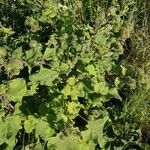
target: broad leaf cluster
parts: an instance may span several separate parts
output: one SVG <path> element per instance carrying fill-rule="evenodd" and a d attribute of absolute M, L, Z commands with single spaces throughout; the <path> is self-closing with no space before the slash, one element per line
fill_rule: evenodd
<path fill-rule="evenodd" d="M 112 122 L 117 120 L 120 114 L 115 110 L 113 114 L 110 112 L 114 109 L 111 105 L 112 100 L 119 103 L 123 100 L 119 92 L 122 87 L 126 84 L 126 68 L 121 65 L 119 58 L 124 52 L 123 46 L 130 33 L 125 35 L 126 26 L 130 19 L 130 14 L 133 8 L 133 3 L 127 0 L 123 3 L 118 0 L 107 1 L 103 0 L 47 0 L 26 0 L 6 1 L 2 0 L 0 3 L 0 91 L 1 98 L 0 105 L 0 145 L 1 149 L 28 149 L 69 150 L 79 150 L 114 149 L 126 147 L 132 138 L 140 136 L 129 133 L 126 137 L 121 136 L 122 126 L 116 127 Z M 139 141 L 138 137 L 135 141 Z"/>

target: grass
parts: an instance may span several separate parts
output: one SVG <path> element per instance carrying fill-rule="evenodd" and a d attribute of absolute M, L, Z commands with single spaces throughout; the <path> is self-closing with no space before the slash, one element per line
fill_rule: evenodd
<path fill-rule="evenodd" d="M 150 141 L 150 39 L 150 5 L 149 0 L 143 0 L 145 1 L 138 0 L 136 4 L 136 10 L 134 13 L 134 22 L 135 24 L 132 32 L 132 36 L 128 39 L 126 40 L 126 44 L 125 46 L 127 50 L 127 51 L 124 58 L 123 63 L 127 68 L 133 68 L 131 69 L 135 71 L 131 71 L 130 70 L 129 75 L 136 79 L 137 85 L 136 89 L 132 93 L 129 97 L 128 95 L 127 101 L 125 102 L 124 113 L 127 119 L 127 120 L 131 120 L 135 122 L 136 124 L 140 126 L 142 133 L 142 138 L 143 142 L 148 144 Z M 145 146 L 145 149 L 149 149 L 150 147 Z"/>

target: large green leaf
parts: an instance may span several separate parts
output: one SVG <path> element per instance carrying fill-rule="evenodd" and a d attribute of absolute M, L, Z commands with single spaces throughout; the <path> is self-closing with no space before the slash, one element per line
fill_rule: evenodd
<path fill-rule="evenodd" d="M 25 80 L 21 78 L 17 78 L 17 79 L 10 80 L 8 84 L 8 95 L 10 96 L 10 100 L 16 102 L 21 102 L 23 97 L 24 96 L 25 96 L 27 92 L 26 81 Z"/>
<path fill-rule="evenodd" d="M 109 88 L 106 84 L 105 82 L 100 82 L 102 83 L 96 83 L 94 86 L 94 91 L 97 93 L 99 93 L 103 95 L 107 95 L 108 94 L 108 90 Z"/>
<path fill-rule="evenodd" d="M 66 137 L 62 137 L 64 138 L 62 139 L 58 136 L 50 138 L 49 137 L 48 143 L 48 147 L 49 149 L 62 150 L 81 150 L 85 149 L 87 150 L 91 150 L 89 145 L 84 141 L 82 140 L 77 136 L 70 135 Z"/>
<path fill-rule="evenodd" d="M 82 136 L 85 141 L 91 141 L 89 140 L 100 141 L 103 137 L 103 132 L 105 123 L 108 121 L 108 116 L 104 117 L 104 118 L 91 121 L 88 122 L 88 127 L 87 125 L 88 129 L 87 130 L 82 132 Z"/>
<path fill-rule="evenodd" d="M 54 130 L 50 127 L 49 123 L 41 119 L 38 119 L 40 120 L 36 123 L 35 130 L 35 134 L 36 138 L 42 137 L 40 138 L 42 138 L 46 141 L 54 134 Z"/>
<path fill-rule="evenodd" d="M 21 125 L 21 121 L 22 117 L 21 119 L 18 115 L 11 115 L 13 116 L 9 116 L 4 119 L 6 120 L 4 120 L 0 118 L 0 144 L 3 144 L 5 142 L 7 143 L 9 147 L 13 148 L 15 145 L 16 144 L 15 137 L 19 131 L 22 127 Z"/>
<path fill-rule="evenodd" d="M 68 73 L 70 71 L 70 67 L 69 66 L 67 63 L 61 63 L 60 67 L 58 69 L 59 72 L 62 73 Z"/>
<path fill-rule="evenodd" d="M 10 76 L 19 75 L 20 71 L 21 70 L 22 70 L 24 66 L 23 65 L 23 61 L 20 59 L 18 59 L 14 58 L 16 59 L 11 59 L 5 66 L 5 70 L 6 70 L 9 75 L 10 73 Z"/>
<path fill-rule="evenodd" d="M 30 49 L 25 52 L 26 54 L 26 59 L 29 64 L 34 64 L 38 59 L 39 58 L 42 56 L 41 49 L 42 49 L 42 45 L 36 41 L 34 40 L 33 40 L 29 43 L 31 48 L 32 49 Z"/>
<path fill-rule="evenodd" d="M 89 73 L 91 75 L 96 75 L 96 73 L 97 73 L 93 64 L 91 64 L 87 66 L 86 69 Z"/>
<path fill-rule="evenodd" d="M 116 98 L 121 99 L 121 98 L 118 92 L 118 89 L 114 87 L 110 87 L 112 88 L 109 88 L 109 92 L 108 93 L 112 96 Z"/>
<path fill-rule="evenodd" d="M 53 81 L 58 78 L 58 74 L 59 75 L 57 72 L 50 69 L 48 69 L 41 67 L 40 71 L 37 73 L 30 75 L 30 77 L 29 77 L 31 82 L 36 83 L 40 83 L 42 85 L 53 86 Z"/>
<path fill-rule="evenodd" d="M 56 54 L 56 49 L 54 48 L 49 48 L 47 47 L 43 55 L 43 59 L 47 60 L 51 60 Z"/>
<path fill-rule="evenodd" d="M 38 121 L 38 119 L 31 115 L 29 115 L 27 120 L 24 121 L 24 126 L 26 133 L 28 133 L 32 132 L 35 128 L 35 126 Z"/>

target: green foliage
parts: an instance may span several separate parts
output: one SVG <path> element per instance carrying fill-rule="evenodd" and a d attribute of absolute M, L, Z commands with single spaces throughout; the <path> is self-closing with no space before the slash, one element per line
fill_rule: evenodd
<path fill-rule="evenodd" d="M 121 108 L 124 98 L 120 92 L 124 86 L 129 86 L 130 91 L 135 89 L 137 84 L 133 77 L 129 75 L 128 71 L 120 61 L 120 57 L 124 51 L 124 42 L 130 36 L 132 28 L 126 36 L 126 32 L 135 3 L 128 0 L 123 1 L 117 0 L 108 1 L 102 0 L 95 1 L 91 0 L 26 0 L 6 1 L 2 0 L 0 4 L 0 97 L 0 149 L 33 149 L 64 150 L 80 150 L 85 149 L 89 150 L 106 149 L 123 149 L 127 147 L 132 143 L 136 146 L 139 146 L 141 134 L 136 129 L 133 135 L 129 124 L 126 124 L 124 120 L 120 123 L 122 112 Z M 114 106 L 115 100 L 119 103 Z M 121 134 L 122 130 L 125 137 Z"/>
<path fill-rule="evenodd" d="M 17 116 L 18 115 L 14 115 L 12 116 L 7 117 L 7 119 L 6 120 L 2 120 L 2 119 L 1 117 L 1 121 L 0 125 L 1 127 L 0 131 L 1 129 L 0 136 L 0 140 L 1 138 L 0 144 L 7 143 L 8 147 L 7 145 L 8 149 L 13 149 L 14 145 L 15 147 L 16 142 L 16 138 L 15 138 L 18 132 L 22 127 L 21 122 L 22 121 L 21 117 Z"/>
<path fill-rule="evenodd" d="M 26 84 L 24 79 L 17 78 L 17 79 L 10 80 L 8 84 L 8 90 L 7 94 L 9 95 L 9 99 L 12 101 L 17 102 L 21 102 L 24 95 L 25 97 L 27 90 Z"/>

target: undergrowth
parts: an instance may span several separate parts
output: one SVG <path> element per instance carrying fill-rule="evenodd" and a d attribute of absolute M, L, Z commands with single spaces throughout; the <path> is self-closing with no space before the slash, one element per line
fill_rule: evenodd
<path fill-rule="evenodd" d="M 133 149 L 145 149 L 149 150 L 150 136 L 150 30 L 150 5 L 149 0 L 90 0 L 13 0 L 1 0 L 0 3 L 0 149 L 13 150 L 29 149 L 42 150 L 96 150 L 105 149 L 111 150 L 120 149 L 124 150 Z"/>
<path fill-rule="evenodd" d="M 140 128 L 142 132 L 142 139 L 144 143 L 148 144 L 150 141 L 150 83 L 150 40 L 149 42 L 150 34 L 150 4 L 148 0 L 140 1 L 140 0 L 136 2 L 136 7 L 137 11 L 134 12 L 134 21 L 135 23 L 134 28 L 132 32 L 132 36 L 128 39 L 127 39 L 125 47 L 127 48 L 128 52 L 126 53 L 126 57 L 123 61 L 123 63 L 129 70 L 128 72 L 130 76 L 132 76 L 136 81 L 136 88 L 131 95 L 127 98 L 127 102 L 125 103 L 124 112 L 125 118 L 131 120 L 137 124 Z M 148 145 L 144 148 L 148 149 L 150 148 Z"/>

